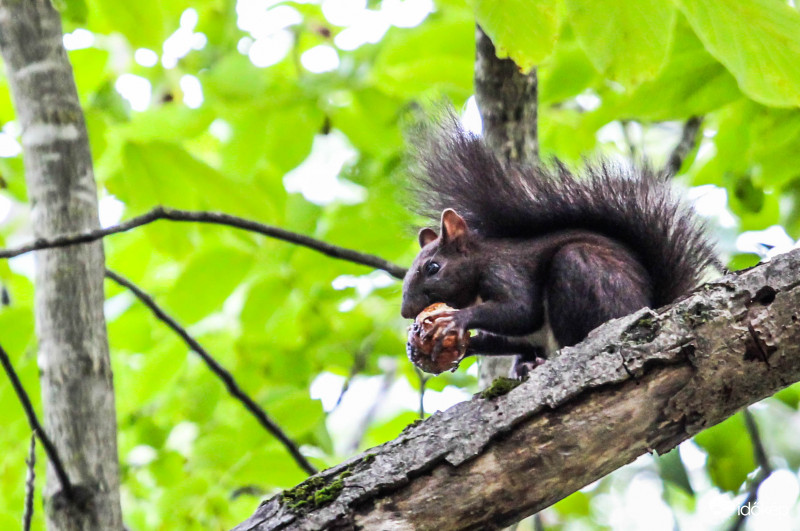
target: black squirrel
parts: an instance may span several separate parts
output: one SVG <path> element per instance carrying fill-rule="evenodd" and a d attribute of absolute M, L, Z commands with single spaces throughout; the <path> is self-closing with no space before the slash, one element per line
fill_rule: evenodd
<path fill-rule="evenodd" d="M 718 265 L 714 247 L 696 213 L 671 190 L 667 175 L 646 167 L 628 167 L 607 162 L 587 166 L 583 176 L 575 176 L 562 164 L 555 162 L 552 168 L 502 163 L 481 138 L 463 130 L 452 115 L 437 122 L 416 141 L 417 166 L 413 173 L 420 212 L 440 220 L 440 233 L 426 227 L 419 232 L 420 251 L 404 279 L 401 316 L 412 319 L 431 303 L 442 302 L 457 309 L 436 323 L 440 334 L 478 329 L 478 334 L 471 338 L 468 354 L 517 354 L 530 361 L 581 341 L 598 325 L 646 306 L 655 308 L 671 302 L 697 285 L 706 267 Z M 442 349 L 436 345 L 434 356 Z"/>

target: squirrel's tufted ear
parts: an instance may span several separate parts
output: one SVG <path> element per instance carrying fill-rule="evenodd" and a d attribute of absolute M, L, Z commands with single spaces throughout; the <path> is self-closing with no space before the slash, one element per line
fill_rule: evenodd
<path fill-rule="evenodd" d="M 441 230 L 443 241 L 448 242 L 457 242 L 462 241 L 466 237 L 467 229 L 466 221 L 452 209 L 446 209 L 442 212 L 441 221 Z"/>
<path fill-rule="evenodd" d="M 419 243 L 421 248 L 425 246 L 433 241 L 438 238 L 438 237 L 434 230 L 428 228 L 424 228 L 420 230 L 418 237 L 419 237 Z"/>

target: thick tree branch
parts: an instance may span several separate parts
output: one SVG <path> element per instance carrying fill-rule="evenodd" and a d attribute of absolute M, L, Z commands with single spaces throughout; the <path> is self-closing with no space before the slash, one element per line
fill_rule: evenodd
<path fill-rule="evenodd" d="M 62 461 L 55 446 L 45 432 L 37 417 L 29 397 L 11 363 L 8 355 L 4 349 L 0 345 L 0 361 L 16 393 L 26 415 L 29 424 L 33 432 L 41 441 L 49 460 L 53 467 L 61 486 L 61 489 L 67 498 L 71 498 L 73 491 L 73 487 Z"/>
<path fill-rule="evenodd" d="M 170 316 L 155 302 L 153 298 L 136 285 L 120 275 L 110 270 L 106 270 L 106 276 L 118 284 L 128 289 L 163 322 L 179 335 L 192 351 L 199 355 L 213 373 L 222 380 L 230 394 L 242 403 L 245 407 L 258 421 L 262 426 L 282 443 L 302 469 L 309 474 L 313 474 L 318 471 L 301 452 L 299 448 L 267 414 L 238 384 L 232 374 L 219 364 L 175 319 Z"/>
<path fill-rule="evenodd" d="M 178 222 L 198 222 L 230 226 L 299 245 L 312 249 L 328 256 L 380 269 L 399 279 L 404 277 L 406 269 L 379 257 L 330 244 L 301 234 L 224 213 L 200 211 L 184 211 L 159 206 L 144 214 L 107 228 L 49 238 L 41 238 L 29 244 L 17 248 L 0 250 L 0 258 L 9 258 L 37 250 L 64 247 L 98 240 L 110 235 L 123 232 L 160 220 L 168 220 Z"/>
<path fill-rule="evenodd" d="M 288 529 L 492 529 L 515 522 L 546 507 L 647 452 L 665 453 L 700 431 L 800 379 L 800 249 L 746 271 L 728 275 L 657 311 L 646 309 L 598 328 L 582 344 L 566 349 L 530 373 L 530 379 L 504 396 L 489 400 L 477 398 L 455 406 L 409 428 L 396 439 L 322 473 L 305 484 L 305 493 L 298 490 L 267 500 L 237 531 Z"/>

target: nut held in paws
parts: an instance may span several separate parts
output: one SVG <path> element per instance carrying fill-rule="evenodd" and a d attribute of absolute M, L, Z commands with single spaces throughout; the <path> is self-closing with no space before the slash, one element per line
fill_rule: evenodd
<path fill-rule="evenodd" d="M 466 353 L 469 337 L 469 331 L 465 335 L 459 343 L 459 333 L 455 330 L 447 333 L 441 340 L 442 348 L 438 355 L 434 355 L 434 348 L 441 335 L 441 320 L 452 316 L 457 310 L 442 303 L 436 303 L 424 309 L 416 318 L 414 322 L 409 328 L 407 347 L 407 354 L 412 363 L 423 371 L 434 374 L 438 374 L 447 370 L 454 370 Z"/>

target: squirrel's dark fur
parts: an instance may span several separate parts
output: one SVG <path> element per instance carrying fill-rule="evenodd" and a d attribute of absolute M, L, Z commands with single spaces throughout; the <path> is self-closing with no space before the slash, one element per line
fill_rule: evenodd
<path fill-rule="evenodd" d="M 442 214 L 441 238 L 432 231 L 420 235 L 420 243 L 434 250 L 423 251 L 406 279 L 404 290 L 404 315 L 422 309 L 418 306 L 446 292 L 457 309 L 472 305 L 456 291 L 507 300 L 515 282 L 522 282 L 519 292 L 534 290 L 535 306 L 541 306 L 542 299 L 552 306 L 544 310 L 553 315 L 553 304 L 570 306 L 559 310 L 563 326 L 587 312 L 595 312 L 577 335 L 560 331 L 559 346 L 576 342 L 603 320 L 627 314 L 645 305 L 656 307 L 667 304 L 696 286 L 707 266 L 716 264 L 715 250 L 695 212 L 671 188 L 667 176 L 644 166 L 634 168 L 608 162 L 587 166 L 582 176 L 574 175 L 558 162 L 554 168 L 505 164 L 498 159 L 482 139 L 461 129 L 450 115 L 416 137 L 417 160 L 414 176 L 418 211 L 436 219 Z M 456 239 L 452 231 L 461 234 L 459 269 L 481 260 L 481 270 L 458 277 L 424 273 L 422 269 L 436 255 L 438 269 Z M 458 327 L 478 328 L 505 335 L 522 335 L 523 329 L 493 329 L 487 320 L 464 316 Z M 600 278 L 593 285 L 583 278 L 595 270 Z M 448 208 L 456 212 L 447 221 L 442 213 Z M 507 303 L 505 319 L 514 319 Z M 625 300 L 629 291 L 637 291 L 636 297 Z M 598 302 L 608 308 L 595 311 Z M 525 278 L 510 281 L 502 276 Z M 540 320 L 533 309 L 532 320 Z"/>
<path fill-rule="evenodd" d="M 444 209 L 451 208 L 464 218 L 470 228 L 487 238 L 528 238 L 566 229 L 585 229 L 605 235 L 627 245 L 638 255 L 653 281 L 655 307 L 667 304 L 697 285 L 703 270 L 715 261 L 715 250 L 695 212 L 672 190 L 667 176 L 644 166 L 633 168 L 607 162 L 586 166 L 584 176 L 575 176 L 559 163 L 553 170 L 542 167 L 504 165 L 480 138 L 463 130 L 452 122 L 433 127 L 425 137 L 426 145 L 418 145 L 418 168 L 415 176 L 419 212 L 437 220 Z"/>

